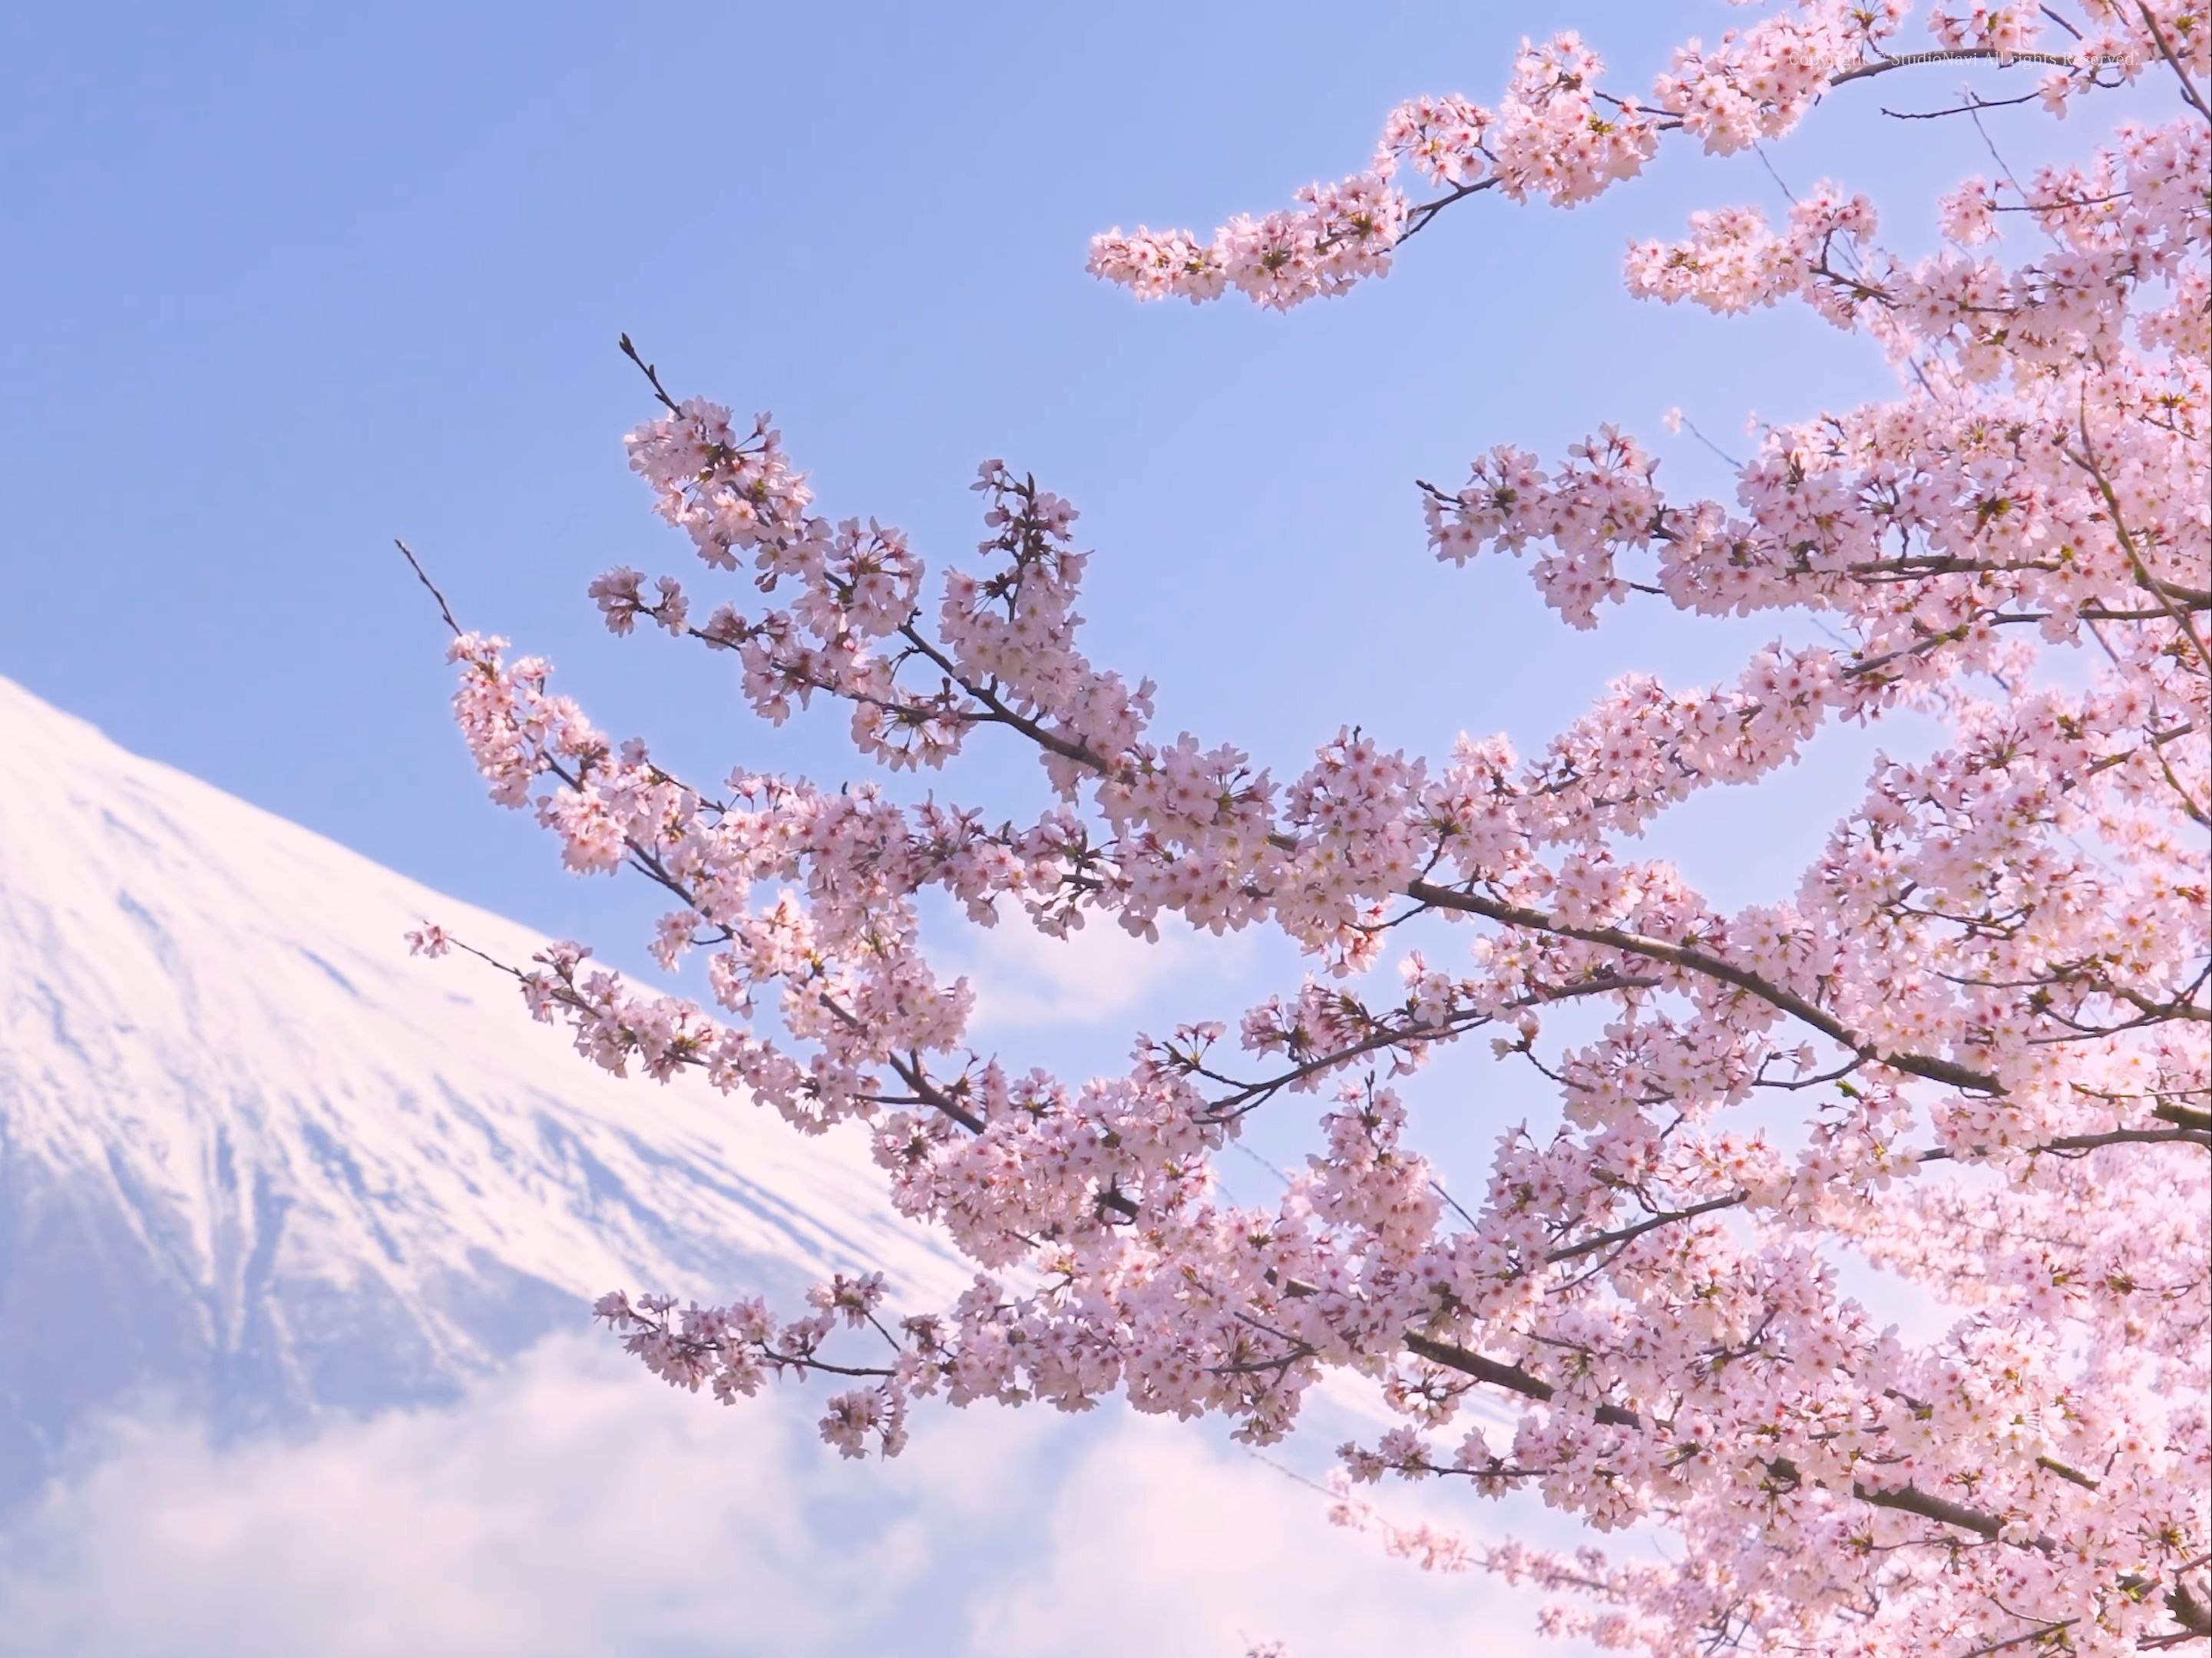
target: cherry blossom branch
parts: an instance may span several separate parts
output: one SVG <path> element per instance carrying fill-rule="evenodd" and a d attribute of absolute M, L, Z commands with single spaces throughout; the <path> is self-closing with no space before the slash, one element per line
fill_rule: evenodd
<path fill-rule="evenodd" d="M 1859 66 L 1831 76 L 1827 84 L 1836 87 L 1903 70 L 1948 62 L 1976 61 L 1997 62 L 2001 66 L 2021 63 L 2071 68 L 2076 60 L 2068 56 L 2031 52 L 2009 52 L 1996 47 L 1963 47 L 1926 51 L 1887 57 L 1878 63 Z"/>
<path fill-rule="evenodd" d="M 2212 671 L 2212 653 L 2160 582 L 2154 578 L 2129 529 L 2119 498 L 2097 458 L 2085 414 L 2079 426 L 2081 450 L 2069 456 L 2090 476 L 2109 509 L 2113 532 L 2140 584 L 2160 601 L 2162 610 L 2198 658 L 2200 666 Z"/>
<path fill-rule="evenodd" d="M 1855 1481 L 1850 1493 L 1861 1502 L 1954 1526 L 1994 1541 L 2002 1534 L 2006 1524 L 2000 1516 L 1977 1510 L 1911 1486 L 1881 1487 Z M 1417 1357 L 1540 1403 L 1549 1403 L 1557 1397 L 1557 1388 L 1519 1367 L 1502 1364 L 1452 1344 L 1409 1333 L 1406 1345 Z M 1640 1428 L 1645 1425 L 1642 1416 L 1631 1409 L 1609 1404 L 1597 1404 L 1592 1418 L 1601 1425 Z M 1771 1466 L 1777 1478 L 1792 1485 L 1801 1482 L 1802 1472 L 1787 1458 L 1778 1458 Z M 2056 1546 L 2046 1538 L 2032 1545 L 2046 1554 Z"/>
<path fill-rule="evenodd" d="M 417 580 L 428 592 L 438 608 L 441 618 L 452 634 L 459 638 L 463 632 L 442 592 L 428 576 L 415 554 L 404 541 L 395 538 L 394 544 L 412 570 Z"/>
<path fill-rule="evenodd" d="M 2209 123 L 2212 123 L 2212 109 L 2175 54 L 2162 27 L 2149 6 L 2138 1 L 2137 10 L 2161 58 L 2175 76 L 2182 97 L 2191 108 Z"/>
<path fill-rule="evenodd" d="M 1796 1018 L 1856 1054 L 1896 1070 L 1954 1086 L 1998 1096 L 2005 1091 L 1998 1078 L 1936 1056 L 1882 1053 L 1854 1035 L 1845 1025 L 1804 999 L 1743 969 L 1703 951 L 1614 927 L 1577 926 L 1537 910 L 1483 897 L 1470 891 L 1418 882 L 1407 886 L 1407 895 L 1427 906 L 1479 915 L 1513 926 L 1617 949 L 1730 985 Z"/>

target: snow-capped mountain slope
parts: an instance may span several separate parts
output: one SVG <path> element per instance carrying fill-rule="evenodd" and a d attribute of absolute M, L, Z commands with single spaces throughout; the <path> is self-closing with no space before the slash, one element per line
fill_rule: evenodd
<path fill-rule="evenodd" d="M 150 1386 L 229 1427 L 434 1398 L 550 1328 L 580 1322 L 586 1297 L 617 1285 L 696 1291 L 792 1288 L 833 1266 L 872 1264 L 911 1283 L 946 1281 L 950 1262 L 925 1234 L 890 1213 L 858 1139 L 801 1140 L 766 1113 L 699 1085 L 617 1080 L 589 1069 L 555 1030 L 532 1023 L 510 985 L 475 963 L 410 959 L 401 933 L 430 916 L 512 961 L 541 942 L 522 927 L 444 898 L 311 833 L 116 746 L 98 732 L 0 679 L 0 1498 L 25 1488 L 85 1410 Z"/>

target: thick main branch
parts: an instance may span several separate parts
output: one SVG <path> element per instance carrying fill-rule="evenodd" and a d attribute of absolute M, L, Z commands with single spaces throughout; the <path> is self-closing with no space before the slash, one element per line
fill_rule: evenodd
<path fill-rule="evenodd" d="M 1994 1095 L 2005 1091 L 1998 1078 L 1938 1056 L 1882 1052 L 1814 1003 L 1743 968 L 1700 950 L 1616 927 L 1577 926 L 1543 912 L 1424 881 L 1414 881 L 1406 888 L 1407 895 L 1428 906 L 1474 914 L 1510 925 L 1622 950 L 1729 984 L 1795 1017 L 1862 1057 L 1896 1070 L 1951 1086 Z"/>

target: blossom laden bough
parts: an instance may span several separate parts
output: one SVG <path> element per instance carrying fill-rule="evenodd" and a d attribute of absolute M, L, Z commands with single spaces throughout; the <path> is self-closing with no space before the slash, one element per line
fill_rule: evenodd
<path fill-rule="evenodd" d="M 459 726 L 497 800 L 536 813 L 578 872 L 630 872 L 660 893 L 657 960 L 703 951 L 714 1009 L 635 988 L 570 944 L 511 967 L 534 1011 L 608 1070 L 700 1073 L 811 1132 L 863 1121 L 898 1206 L 941 1226 L 977 1272 L 949 1307 L 893 1312 L 879 1278 L 837 1279 L 800 1315 L 611 1295 L 599 1313 L 666 1380 L 733 1400 L 777 1376 L 833 1378 L 823 1431 L 846 1455 L 896 1452 L 928 1400 L 1220 1415 L 1256 1446 L 1293 1432 L 1310 1388 L 1334 1370 L 1377 1380 L 1403 1425 L 1341 1453 L 1345 1474 L 1532 1491 L 1598 1531 L 1662 1527 L 1686 1564 L 1468 1546 L 1341 1497 L 1339 1517 L 1434 1568 L 1474 1564 L 1561 1594 L 1547 1627 L 1641 1650 L 1898 1655 L 2165 1649 L 2210 1641 L 2212 1014 L 2208 328 L 2208 17 L 2185 3 L 1936 6 L 1918 45 L 1902 4 L 1807 2 L 1676 54 L 1646 95 L 1607 93 L 1596 56 L 1573 35 L 1524 49 L 1496 106 L 1425 97 L 1395 111 L 1370 170 L 1203 241 L 1181 232 L 1100 238 L 1092 268 L 1148 297 L 1243 295 L 1279 309 L 1385 275 L 1408 235 L 1480 192 L 1572 205 L 1635 175 L 1664 142 L 1723 154 L 1782 136 L 1845 84 L 1965 59 L 2041 76 L 2015 118 L 2050 118 L 2116 85 L 2179 89 L 2171 119 L 2130 121 L 2075 163 L 1949 193 L 1934 258 L 1893 255 L 1863 196 L 1823 184 L 1776 224 L 1741 207 L 1693 216 L 1686 239 L 1630 250 L 1631 290 L 1726 313 L 1800 303 L 1899 364 L 1894 398 L 1768 429 L 1727 501 L 1677 496 L 1633 435 L 1606 427 L 1555 463 L 1503 446 L 1419 498 L 1440 560 L 1526 557 L 1539 592 L 1574 627 L 1626 603 L 1776 620 L 1778 641 L 1703 687 L 1628 674 L 1534 755 L 1474 737 L 1431 759 L 1346 728 L 1280 779 L 1233 743 L 1156 732 L 1152 692 L 1084 653 L 1075 508 L 1000 460 L 983 465 L 978 557 L 936 578 L 896 528 L 823 513 L 771 422 L 671 394 L 640 358 L 661 413 L 630 437 L 631 464 L 716 580 L 749 571 L 759 599 L 695 603 L 681 580 L 617 568 L 591 587 L 607 623 L 732 654 L 760 717 L 842 704 L 858 756 L 885 769 L 941 768 L 990 739 L 1033 753 L 1042 788 L 1027 816 L 750 771 L 692 781 L 596 729 L 537 660 L 453 625 Z M 974 1051 L 969 987 L 933 969 L 920 932 L 933 896 L 981 925 L 1278 931 L 1314 961 L 1314 976 L 1243 1017 L 1138 1038 L 1127 1070 L 1078 1083 Z M 1927 759 L 1881 758 L 1788 899 L 1725 913 L 1634 841 L 1666 810 L 1718 785 L 1771 786 L 1823 728 L 1912 712 L 1947 734 Z M 1450 1195 L 1418 1147 L 1425 1061 L 1470 1036 L 1550 1078 L 1564 1107 L 1555 1131 L 1504 1133 L 1482 1193 Z M 1231 1201 L 1214 1165 L 1251 1116 L 1318 1098 L 1314 1154 L 1270 1204 Z M 1923 1287 L 1959 1314 L 1941 1339 L 1912 1343 L 1838 1285 L 1839 1250 Z M 1421 204 L 1398 191 L 1402 168 L 1443 193 Z"/>

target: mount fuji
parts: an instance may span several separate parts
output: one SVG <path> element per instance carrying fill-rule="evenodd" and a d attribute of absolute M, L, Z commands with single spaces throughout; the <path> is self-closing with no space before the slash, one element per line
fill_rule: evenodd
<path fill-rule="evenodd" d="M 534 1024 L 506 981 L 465 963 L 410 959 L 401 933 L 432 917 L 507 960 L 523 960 L 543 941 L 515 924 L 446 899 L 335 844 L 119 746 L 3 679 L 0 683 L 0 1503 L 34 1486 L 86 1415 L 153 1389 L 225 1433 L 445 1399 L 552 1330 L 583 1325 L 589 1297 L 610 1287 L 787 1291 L 836 1267 L 876 1266 L 910 1286 L 952 1281 L 951 1256 L 890 1211 L 856 1140 L 800 1140 L 771 1116 L 704 1087 L 619 1081 L 580 1062 L 557 1033 Z"/>

